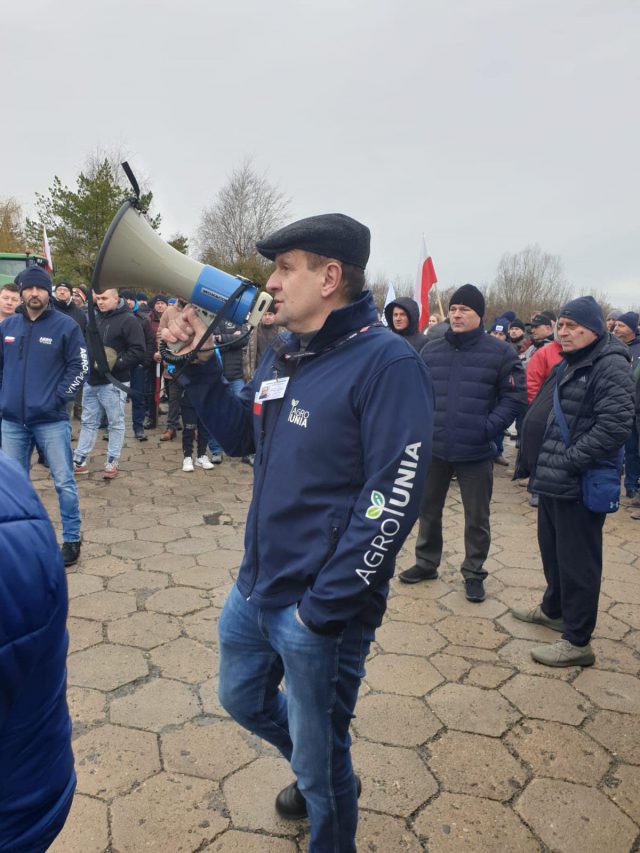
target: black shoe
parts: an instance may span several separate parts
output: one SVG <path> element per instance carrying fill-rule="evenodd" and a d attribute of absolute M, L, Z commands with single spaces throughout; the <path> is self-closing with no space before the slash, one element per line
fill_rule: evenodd
<path fill-rule="evenodd" d="M 147 436 L 145 435 L 144 430 L 135 433 L 135 438 L 139 441 L 143 442 L 148 440 Z"/>
<path fill-rule="evenodd" d="M 77 562 L 79 558 L 81 545 L 80 541 L 76 541 L 74 542 L 64 542 L 62 546 L 62 552 L 64 564 L 66 566 L 70 566 Z"/>
<path fill-rule="evenodd" d="M 465 581 L 465 596 L 470 602 L 479 603 L 485 600 L 485 592 L 483 582 L 483 580 L 475 578 L 467 578 Z"/>
<path fill-rule="evenodd" d="M 247 465 L 253 466 L 254 464 L 255 454 L 251 454 L 249 455 L 243 456 L 241 459 L 242 463 L 249 464 Z"/>
<path fill-rule="evenodd" d="M 635 498 L 638 493 L 638 489 L 628 488 L 626 490 L 626 497 L 629 498 Z"/>
<path fill-rule="evenodd" d="M 149 418 L 145 418 L 144 422 L 143 423 L 143 428 L 147 430 L 154 429 L 156 428 L 156 424 L 153 420 Z"/>
<path fill-rule="evenodd" d="M 404 583 L 413 584 L 427 580 L 434 580 L 438 578 L 438 573 L 437 569 L 428 569 L 415 565 L 409 569 L 400 573 L 398 577 L 400 581 Z"/>
<path fill-rule="evenodd" d="M 298 789 L 297 782 L 293 782 L 282 790 L 276 797 L 275 806 L 276 810 L 281 817 L 290 820 L 299 820 L 307 817 L 306 801 Z M 362 786 L 359 775 L 355 775 L 357 792 L 357 796 L 360 797 Z"/>

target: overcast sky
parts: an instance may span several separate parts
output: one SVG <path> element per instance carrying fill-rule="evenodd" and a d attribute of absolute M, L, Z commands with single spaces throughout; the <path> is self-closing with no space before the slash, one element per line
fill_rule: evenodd
<path fill-rule="evenodd" d="M 176 230 L 193 236 L 201 213 L 230 173 L 246 156 L 291 198 L 291 219 L 331 210 L 349 213 L 372 229 L 371 275 L 398 280 L 414 277 L 423 232 L 442 285 L 491 282 L 501 255 L 534 243 L 562 258 L 568 279 L 580 290 L 601 289 L 619 308 L 640 303 L 639 162 L 640 0 L 276 0 L 156 0 L 152 3 L 139 0 L 35 0 L 21 4 L 2 3 L 2 52 L 5 75 L 0 170 L 0 196 L 15 195 L 29 212 L 36 191 L 45 192 L 55 175 L 71 185 L 87 156 L 99 146 L 125 149 L 133 165 L 150 180 L 167 239 Z"/>

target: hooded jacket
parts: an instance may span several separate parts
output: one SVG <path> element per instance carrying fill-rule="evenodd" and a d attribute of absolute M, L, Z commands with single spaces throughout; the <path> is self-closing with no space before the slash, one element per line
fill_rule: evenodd
<path fill-rule="evenodd" d="M 278 337 L 237 399 L 232 395 L 215 359 L 186 371 L 181 379 L 204 425 L 230 455 L 241 456 L 255 451 L 253 496 L 246 523 L 245 552 L 237 582 L 239 591 L 261 607 L 274 608 L 297 603 L 301 620 L 316 633 L 335 633 L 353 619 L 375 626 L 381 623 L 396 555 L 417 517 L 421 492 L 430 457 L 433 407 L 432 389 L 427 370 L 412 348 L 377 324 L 377 311 L 370 293 L 365 293 L 355 302 L 333 311 L 301 354 L 299 338 L 289 333 Z M 277 376 L 289 378 L 282 398 L 265 400 L 265 382 Z"/>
<path fill-rule="evenodd" d="M 0 852 L 5 853 L 30 853 L 47 849 L 63 826 L 72 801 L 75 779 L 71 746 L 71 723 L 66 701 L 67 607 L 67 584 L 62 558 L 51 523 L 25 473 L 19 465 L 0 452 L 0 539 L 2 543 L 2 569 L 0 573 L 0 599 L 2 606 L 0 625 L 0 833 Z"/>
<path fill-rule="evenodd" d="M 30 320 L 23 307 L 19 306 L 14 315 L 6 319 L 0 326 L 0 408 L 3 419 L 27 425 L 68 420 L 66 404 L 73 401 L 84 381 L 89 368 L 86 344 L 79 325 L 73 320 L 49 306 L 35 321 Z"/>
<path fill-rule="evenodd" d="M 568 449 L 565 445 L 553 411 L 553 390 L 559 365 L 554 368 L 533 403 L 523 423 L 520 450 L 515 477 L 522 478 L 532 475 L 529 490 L 551 497 L 568 500 L 581 500 L 581 473 L 601 462 L 614 461 L 618 450 L 629 436 L 634 417 L 634 388 L 627 346 L 606 332 L 593 346 L 563 358 L 567 364 L 559 389 L 560 406 L 567 422 L 572 442 Z M 545 425 L 539 452 L 531 452 L 529 445 L 539 430 L 536 426 L 544 417 Z M 534 472 L 531 462 L 537 456 Z"/>
<path fill-rule="evenodd" d="M 53 295 L 52 302 L 54 308 L 77 322 L 84 336 L 87 323 L 87 312 L 76 306 L 72 299 L 67 302 L 57 299 Z"/>
<path fill-rule="evenodd" d="M 116 351 L 117 359 L 111 371 L 113 377 L 121 382 L 129 382 L 131 368 L 145 362 L 146 356 L 146 344 L 141 319 L 136 318 L 129 308 L 125 300 L 121 298 L 117 307 L 111 311 L 103 312 L 96 310 L 96 324 L 104 347 L 109 347 Z M 95 369 L 94 355 L 90 349 L 91 367 L 88 384 L 92 386 L 107 384 L 108 380 Z"/>
<path fill-rule="evenodd" d="M 486 334 L 481 327 L 461 334 L 449 329 L 442 338 L 427 342 L 420 355 L 429 369 L 433 380 L 435 395 L 435 408 L 433 450 L 434 457 L 453 462 L 466 462 L 481 461 L 495 456 L 494 438 L 508 426 L 526 406 L 524 369 L 513 348 L 508 343 Z"/>
<path fill-rule="evenodd" d="M 384 314 L 389 330 L 402 337 L 417 351 L 419 352 L 425 344 L 427 339 L 419 330 L 419 307 L 413 298 L 406 297 L 400 297 L 387 305 L 384 310 Z M 408 315 L 409 320 L 409 324 L 407 328 L 402 330 L 398 330 L 394 328 L 392 320 L 394 306 L 400 308 Z"/>

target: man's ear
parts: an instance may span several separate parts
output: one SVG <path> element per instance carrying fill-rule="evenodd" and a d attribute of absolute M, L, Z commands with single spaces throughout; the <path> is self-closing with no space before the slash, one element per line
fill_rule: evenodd
<path fill-rule="evenodd" d="M 326 265 L 324 273 L 324 280 L 321 293 L 323 297 L 330 297 L 336 293 L 342 282 L 342 267 L 338 262 L 332 260 Z"/>

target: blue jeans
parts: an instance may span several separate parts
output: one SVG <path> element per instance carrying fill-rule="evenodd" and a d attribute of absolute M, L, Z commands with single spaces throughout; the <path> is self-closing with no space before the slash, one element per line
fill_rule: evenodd
<path fill-rule="evenodd" d="M 31 455 L 36 442 L 45 455 L 58 497 L 64 542 L 80 542 L 81 519 L 76 484 L 74 477 L 71 444 L 71 425 L 68 421 L 34 424 L 29 427 L 3 419 L 2 424 L 2 450 L 29 472 Z"/>
<path fill-rule="evenodd" d="M 221 453 L 222 449 L 216 438 L 209 434 L 208 444 L 208 448 L 212 454 Z M 228 380 L 228 384 L 237 397 L 244 386 L 244 380 L 240 379 L 236 379 L 232 380 Z"/>
<path fill-rule="evenodd" d="M 624 486 L 626 490 L 637 491 L 640 478 L 640 459 L 639 446 L 640 436 L 634 423 L 631 434 L 625 444 L 624 475 Z"/>
<path fill-rule="evenodd" d="M 131 396 L 131 405 L 132 423 L 133 429 L 136 434 L 144 431 L 143 425 L 147 407 L 147 399 L 144 395 L 146 390 L 146 374 L 147 368 L 140 366 L 133 367 L 130 373 L 131 377 L 130 382 L 130 386 L 132 390 L 140 392 L 140 396 L 134 395 Z"/>
<path fill-rule="evenodd" d="M 93 449 L 103 412 L 106 416 L 108 427 L 108 446 L 107 450 L 108 458 L 116 461 L 119 459 L 124 441 L 125 429 L 125 410 L 126 394 L 110 384 L 92 386 L 85 383 L 83 391 L 81 429 L 74 456 L 76 462 L 84 461 Z"/>
<path fill-rule="evenodd" d="M 310 853 L 356 853 L 355 838 L 357 824 L 357 792 L 351 761 L 349 728 L 374 629 L 357 622 L 351 622 L 339 636 L 323 636 L 312 632 L 297 621 L 295 604 L 283 608 L 263 609 L 246 600 L 234 585 L 227 599 L 218 624 L 220 656 L 218 689 L 221 704 L 240 725 L 275 746 L 290 763 L 306 801 L 310 824 Z M 287 693 L 278 688 L 284 676 Z"/>

